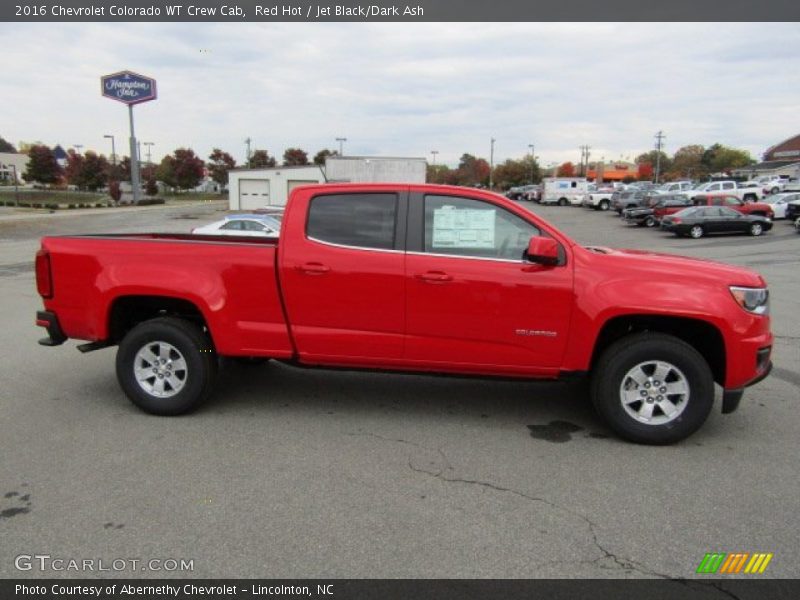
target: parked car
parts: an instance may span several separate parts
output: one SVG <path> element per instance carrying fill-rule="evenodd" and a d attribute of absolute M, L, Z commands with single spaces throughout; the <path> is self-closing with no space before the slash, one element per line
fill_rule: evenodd
<path fill-rule="evenodd" d="M 692 205 L 687 198 L 678 194 L 671 194 L 669 195 L 661 195 L 653 197 L 654 202 L 649 206 L 627 208 L 623 210 L 622 217 L 628 224 L 635 224 L 639 226 L 654 227 L 658 224 L 660 218 L 656 213 L 657 210 L 662 215 L 669 214 L 668 211 L 676 212 Z"/>
<path fill-rule="evenodd" d="M 682 181 L 666 182 L 652 191 L 659 194 L 670 194 L 678 192 L 684 192 L 692 188 L 692 182 L 687 180 L 688 181 Z"/>
<path fill-rule="evenodd" d="M 784 190 L 785 187 L 789 181 L 788 177 L 777 175 L 772 175 L 770 176 L 762 176 L 755 180 L 763 190 L 764 194 L 776 194 Z"/>
<path fill-rule="evenodd" d="M 635 189 L 631 189 L 618 193 L 620 194 L 614 199 L 612 199 L 612 206 L 617 213 L 621 214 L 623 209 L 643 206 L 649 194 L 649 193 L 643 190 Z"/>
<path fill-rule="evenodd" d="M 800 201 L 796 200 L 792 200 L 786 205 L 785 210 L 785 218 L 793 222 L 798 218 L 800 218 Z"/>
<path fill-rule="evenodd" d="M 228 216 L 223 219 L 204 226 L 192 229 L 192 234 L 213 235 L 228 235 L 245 236 L 278 237 L 281 226 L 281 220 L 274 215 L 254 214 L 238 214 Z"/>
<path fill-rule="evenodd" d="M 523 199 L 523 196 L 529 192 L 534 190 L 537 187 L 534 185 L 525 185 L 523 186 L 513 187 L 509 189 L 506 195 L 509 199 L 516 200 Z"/>
<path fill-rule="evenodd" d="M 799 217 L 794 221 L 794 225 L 795 227 L 797 232 L 800 233 L 800 217 Z"/>
<path fill-rule="evenodd" d="M 537 202 L 537 203 L 541 201 L 542 191 L 542 186 L 538 184 L 534 185 L 530 186 L 529 185 L 530 189 L 523 193 L 520 199 L 528 201 Z"/>
<path fill-rule="evenodd" d="M 746 387 L 769 376 L 774 335 L 771 335 L 767 283 L 757 272 L 738 266 L 641 251 L 584 247 L 524 207 L 497 194 L 467 187 L 396 184 L 328 184 L 293 188 L 279 238 L 231 238 L 232 244 L 196 235 L 162 233 L 44 237 L 35 260 L 36 287 L 45 307 L 36 313 L 36 324 L 48 331 L 40 344 L 57 347 L 70 338 L 83 340 L 82 352 L 117 346 L 116 375 L 122 390 L 141 410 L 164 416 L 193 411 L 212 393 L 220 356 L 269 358 L 301 366 L 383 370 L 545 380 L 591 375 L 591 397 L 598 412 L 620 436 L 640 443 L 667 444 L 686 438 L 702 426 L 714 405 L 716 383 L 722 386 L 722 412 L 736 410 Z"/>
<path fill-rule="evenodd" d="M 748 233 L 753 236 L 758 236 L 772 228 L 772 222 L 763 216 L 747 215 L 724 206 L 694 206 L 682 210 L 672 215 L 664 217 L 661 222 L 661 229 L 675 233 L 678 237 L 686 235 L 696 239 L 708 234 L 725 233 Z"/>
<path fill-rule="evenodd" d="M 790 203 L 800 201 L 800 192 L 783 192 L 767 196 L 763 199 L 763 203 L 769 205 L 772 209 L 774 213 L 774 219 L 782 219 L 787 218 L 787 210 Z"/>
<path fill-rule="evenodd" d="M 709 194 L 695 196 L 692 203 L 697 206 L 725 206 L 745 214 L 763 216 L 771 219 L 775 216 L 772 207 L 768 204 L 761 202 L 744 202 L 735 196 L 727 194 Z"/>
<path fill-rule="evenodd" d="M 612 198 L 614 193 L 612 189 L 611 191 L 597 191 L 584 195 L 581 205 L 585 208 L 591 208 L 598 210 L 607 211 L 610 207 Z"/>

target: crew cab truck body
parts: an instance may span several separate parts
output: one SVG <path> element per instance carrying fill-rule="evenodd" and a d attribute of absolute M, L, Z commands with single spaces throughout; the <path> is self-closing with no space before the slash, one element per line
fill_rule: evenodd
<path fill-rule="evenodd" d="M 725 206 L 746 215 L 753 215 L 762 216 L 770 219 L 774 219 L 774 210 L 768 203 L 758 202 L 745 202 L 733 195 L 725 193 L 721 194 L 705 194 L 695 196 L 692 202 L 695 206 Z"/>
<path fill-rule="evenodd" d="M 741 185 L 735 181 L 730 180 L 726 181 L 716 181 L 704 183 L 693 189 L 686 190 L 681 192 L 691 200 L 694 200 L 696 196 L 722 193 L 735 196 L 741 200 L 747 202 L 757 202 L 763 198 L 763 191 L 759 185 L 749 186 Z"/>
<path fill-rule="evenodd" d="M 593 404 L 614 430 L 632 441 L 661 444 L 683 439 L 701 426 L 712 408 L 715 382 L 723 387 L 723 413 L 737 408 L 744 388 L 769 374 L 772 340 L 765 281 L 757 273 L 738 267 L 646 252 L 583 247 L 526 209 L 500 196 L 480 190 L 431 185 L 331 184 L 296 188 L 290 197 L 279 239 L 196 236 L 189 234 L 141 234 L 46 237 L 36 259 L 37 286 L 46 309 L 37 313 L 37 324 L 48 329 L 44 345 L 57 345 L 69 338 L 85 340 L 82 351 L 118 344 L 116 367 L 119 384 L 134 403 L 148 412 L 169 415 L 189 411 L 210 394 L 219 356 L 270 358 L 311 366 L 544 379 L 591 375 Z"/>

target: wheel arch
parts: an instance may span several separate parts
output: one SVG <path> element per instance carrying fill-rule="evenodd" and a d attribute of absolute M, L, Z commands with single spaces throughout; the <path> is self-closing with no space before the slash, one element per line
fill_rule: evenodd
<path fill-rule="evenodd" d="M 593 370 L 603 352 L 614 343 L 626 336 L 642 332 L 654 332 L 671 335 L 687 343 L 698 351 L 706 360 L 711 370 L 715 382 L 724 385 L 726 370 L 726 352 L 724 338 L 721 331 L 713 324 L 703 319 L 662 315 L 640 314 L 627 314 L 610 318 L 602 326 L 595 341 L 589 369 Z"/>
<path fill-rule="evenodd" d="M 191 301 L 182 298 L 160 295 L 126 295 L 115 298 L 109 306 L 107 321 L 108 342 L 118 343 L 132 329 L 138 324 L 158 317 L 169 316 L 179 318 L 193 323 L 199 326 L 213 339 L 209 324 L 201 308 Z"/>

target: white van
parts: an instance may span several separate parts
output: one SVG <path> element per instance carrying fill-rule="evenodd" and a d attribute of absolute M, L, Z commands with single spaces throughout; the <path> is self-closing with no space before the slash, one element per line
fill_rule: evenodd
<path fill-rule="evenodd" d="M 589 183 L 585 178 L 571 177 L 544 178 L 543 182 L 543 190 L 541 203 L 546 204 L 557 204 L 562 206 L 571 205 L 580 205 L 587 194 L 589 190 Z"/>

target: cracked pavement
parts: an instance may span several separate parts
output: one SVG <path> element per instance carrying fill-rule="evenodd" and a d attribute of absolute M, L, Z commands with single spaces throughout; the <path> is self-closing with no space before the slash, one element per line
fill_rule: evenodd
<path fill-rule="evenodd" d="M 581 242 L 674 252 L 754 266 L 772 285 L 775 371 L 772 376 L 747 392 L 738 413 L 721 415 L 717 406 L 705 426 L 684 443 L 662 449 L 622 443 L 594 416 L 581 383 L 541 383 L 305 370 L 272 363 L 261 366 L 227 365 L 220 377 L 218 392 L 202 410 L 185 418 L 155 418 L 135 410 L 116 386 L 113 348 L 81 356 L 71 342 L 56 350 L 35 344 L 42 333 L 32 322 L 39 304 L 30 267 L 39 231 L 185 230 L 220 217 L 216 205 L 90 216 L 70 215 L 41 224 L 29 221 L 0 222 L 0 277 L 3 283 L 2 391 L 0 395 L 0 577 L 35 577 L 43 574 L 15 572 L 12 559 L 19 553 L 41 552 L 70 557 L 194 558 L 193 577 L 624 578 L 686 578 L 679 585 L 707 585 L 694 572 L 706 551 L 775 552 L 766 577 L 798 577 L 798 453 L 800 361 L 800 281 L 797 277 L 799 235 L 781 221 L 768 236 L 681 240 L 652 231 L 625 227 L 609 214 L 560 207 L 535 209 Z M 163 578 L 164 572 L 120 574 Z M 45 573 L 50 576 L 75 577 L 76 573 Z M 721 586 L 718 597 L 733 597 Z"/>

